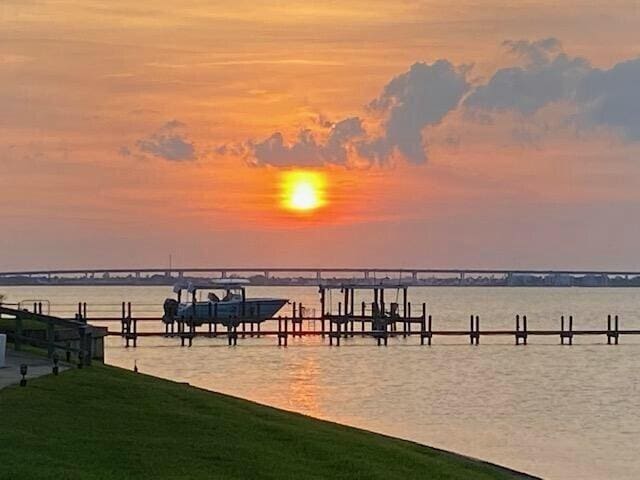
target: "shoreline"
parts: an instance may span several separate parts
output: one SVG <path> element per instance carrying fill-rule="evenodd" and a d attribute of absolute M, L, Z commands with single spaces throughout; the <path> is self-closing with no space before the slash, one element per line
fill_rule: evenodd
<path fill-rule="evenodd" d="M 507 466 L 450 450 L 448 450 L 412 440 L 375 431 L 352 425 L 340 423 L 332 420 L 316 417 L 284 408 L 274 406 L 249 399 L 208 389 L 191 384 L 188 382 L 181 382 L 167 378 L 141 372 L 139 374 L 175 383 L 179 385 L 183 385 L 209 394 L 213 394 L 244 402 L 275 410 L 334 425 L 339 427 L 352 429 L 391 440 L 409 443 L 418 447 L 424 447 L 437 452 L 463 460 L 471 461 L 492 467 L 497 468 L 518 478 L 524 480 L 543 480 L 542 478 L 529 473 L 520 471 Z M 127 371 L 125 368 L 109 365 L 115 368 Z"/>
<path fill-rule="evenodd" d="M 44 478 L 67 473 L 71 464 L 78 472 L 65 478 L 120 478 L 132 475 L 141 478 L 210 478 L 211 474 L 225 478 L 281 478 L 295 476 L 299 478 L 420 478 L 431 473 L 436 478 L 465 479 L 500 479 L 504 478 L 539 479 L 535 476 L 471 457 L 395 437 L 312 417 L 176 381 L 101 364 L 81 369 L 71 369 L 58 376 L 48 375 L 30 380 L 27 387 L 11 386 L 0 391 L 0 409 L 13 412 L 0 434 L 0 442 L 9 446 L 0 456 L 0 461 L 11 475 Z"/>

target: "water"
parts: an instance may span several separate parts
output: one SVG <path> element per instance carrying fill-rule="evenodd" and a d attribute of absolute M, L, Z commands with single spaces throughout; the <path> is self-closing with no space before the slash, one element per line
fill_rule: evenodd
<path fill-rule="evenodd" d="M 480 347 L 470 347 L 466 338 L 435 337 L 433 347 L 419 346 L 419 338 L 391 339 L 388 347 L 376 348 L 372 339 L 345 340 L 342 347 L 329 347 L 317 338 L 290 339 L 289 348 L 277 348 L 275 339 L 239 339 L 239 347 L 226 347 L 226 339 L 196 339 L 193 348 L 181 348 L 177 339 L 141 338 L 137 349 L 124 349 L 119 338 L 108 339 L 106 362 L 131 369 L 135 360 L 143 372 L 192 384 L 255 401 L 456 451 L 551 479 L 636 479 L 640 474 L 640 387 L 640 337 L 621 337 L 621 345 L 608 347 L 604 337 L 575 337 L 573 347 L 561 347 L 556 337 L 530 337 L 527 347 L 514 347 L 512 337 L 483 338 Z M 515 313 L 527 314 L 530 329 L 559 328 L 559 315 L 574 315 L 574 328 L 604 328 L 607 314 L 613 313 L 621 316 L 621 328 L 640 329 L 640 289 L 617 289 L 417 288 L 409 290 L 414 307 L 427 300 L 435 329 L 466 329 L 470 313 L 481 315 L 481 329 L 513 328 Z M 52 304 L 52 313 L 70 314 L 79 300 L 89 302 L 89 316 L 118 313 L 120 300 L 134 302 L 134 312 L 157 316 L 162 300 L 171 293 L 168 287 L 7 287 L 2 289 L 12 302 L 28 298 L 48 298 Z M 289 297 L 319 311 L 317 288 L 253 288 L 248 295 Z M 160 330 L 160 325 L 140 324 L 138 329 Z M 334 307 L 340 299 L 333 297 Z"/>

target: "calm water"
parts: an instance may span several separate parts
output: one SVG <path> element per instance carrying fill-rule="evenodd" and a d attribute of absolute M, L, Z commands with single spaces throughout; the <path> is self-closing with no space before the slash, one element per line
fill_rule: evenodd
<path fill-rule="evenodd" d="M 138 349 L 124 349 L 119 338 L 109 339 L 106 354 L 107 362 L 130 369 L 136 359 L 141 371 L 295 411 L 404 438 L 474 456 L 552 479 L 637 479 L 640 475 L 640 338 L 622 337 L 620 346 L 607 347 L 605 338 L 576 337 L 572 347 L 559 347 L 557 338 L 531 338 L 528 347 L 514 347 L 512 338 L 483 338 L 480 347 L 470 347 L 466 338 L 435 338 L 433 347 L 419 346 L 419 338 L 390 340 L 389 347 L 377 348 L 370 339 L 346 340 L 341 347 L 329 347 L 318 339 L 290 340 L 290 348 L 277 348 L 275 339 L 240 339 L 238 347 L 227 347 L 224 339 L 196 339 L 193 348 L 180 348 L 178 339 L 140 338 Z M 574 328 L 604 328 L 607 313 L 621 315 L 621 328 L 640 328 L 640 289 L 415 288 L 410 299 L 416 304 L 427 300 L 435 329 L 467 329 L 469 313 L 481 315 L 481 329 L 513 328 L 515 313 L 527 314 L 530 329 L 558 328 L 560 314 L 574 314 Z M 134 311 L 156 316 L 163 299 L 170 294 L 170 288 L 148 287 L 6 287 L 1 290 L 12 301 L 27 299 L 50 299 L 53 313 L 71 313 L 77 301 L 89 302 L 89 315 L 114 314 L 119 310 L 112 305 L 123 300 L 134 302 Z M 252 288 L 250 296 L 287 296 L 319 311 L 317 288 Z M 161 325 L 144 325 L 156 331 Z"/>

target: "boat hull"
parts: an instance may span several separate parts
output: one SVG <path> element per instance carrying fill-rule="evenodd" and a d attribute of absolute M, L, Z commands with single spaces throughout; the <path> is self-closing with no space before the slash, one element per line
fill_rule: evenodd
<path fill-rule="evenodd" d="M 289 301 L 286 299 L 266 298 L 268 299 L 252 299 L 242 302 L 241 300 L 231 301 L 210 302 L 210 301 L 185 304 L 180 304 L 177 314 L 177 318 L 184 321 L 192 322 L 197 325 L 205 323 L 226 323 L 231 319 L 242 319 L 257 322 L 262 322 L 271 318 Z"/>

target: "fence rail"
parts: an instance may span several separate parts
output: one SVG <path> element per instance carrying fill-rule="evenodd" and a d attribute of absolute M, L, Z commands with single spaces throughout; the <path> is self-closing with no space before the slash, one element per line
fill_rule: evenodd
<path fill-rule="evenodd" d="M 71 354 L 75 354 L 79 362 L 90 366 L 92 358 L 103 356 L 102 339 L 107 333 L 107 329 L 89 325 L 84 321 L 76 319 L 65 319 L 41 313 L 42 307 L 36 303 L 34 312 L 23 309 L 9 308 L 6 304 L 0 305 L 0 331 L 5 332 L 9 341 L 13 343 L 15 350 L 19 351 L 27 345 L 46 349 L 48 358 L 52 358 L 58 351 L 65 353 L 67 360 L 71 359 Z"/>

